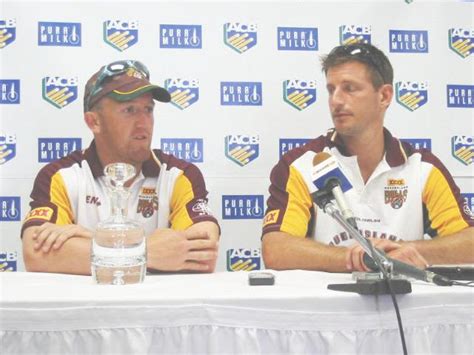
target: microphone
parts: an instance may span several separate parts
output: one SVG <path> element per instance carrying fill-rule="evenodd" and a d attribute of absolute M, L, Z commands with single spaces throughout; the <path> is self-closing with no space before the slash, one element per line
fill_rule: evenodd
<path fill-rule="evenodd" d="M 354 215 L 352 211 L 349 207 L 344 195 L 345 192 L 352 189 L 352 185 L 342 171 L 336 159 L 328 153 L 324 152 L 317 153 L 313 159 L 312 180 L 314 185 L 320 190 L 330 190 L 334 197 L 343 217 L 354 227 L 357 228 L 357 227 Z"/>
<path fill-rule="evenodd" d="M 400 261 L 391 258 L 386 256 L 384 252 L 374 247 L 375 252 L 380 254 L 392 264 L 392 270 L 394 273 L 410 277 L 415 279 L 420 280 L 427 282 L 433 283 L 440 286 L 452 286 L 454 282 L 450 280 L 450 279 L 430 271 L 420 269 L 416 267 Z M 380 271 L 374 260 L 365 252 L 363 256 L 363 261 L 365 265 L 369 268 L 374 271 Z"/>

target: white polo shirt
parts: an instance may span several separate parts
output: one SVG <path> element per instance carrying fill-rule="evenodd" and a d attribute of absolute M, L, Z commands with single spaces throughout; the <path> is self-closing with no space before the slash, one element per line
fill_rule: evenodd
<path fill-rule="evenodd" d="M 31 196 L 31 210 L 24 220 L 22 230 L 30 226 L 49 222 L 61 225 L 70 224 L 78 224 L 91 230 L 95 229 L 98 223 L 108 218 L 112 214 L 103 169 L 98 158 L 95 143 L 93 142 L 86 150 L 73 152 L 68 156 L 47 165 L 41 169 L 36 178 Z M 148 235 L 158 228 L 171 228 L 182 231 L 195 223 L 205 221 L 217 222 L 207 206 L 207 193 L 203 176 L 196 166 L 164 153 L 160 150 L 152 150 L 148 160 L 143 163 L 142 170 L 129 189 L 130 195 L 128 202 L 128 217 L 140 222 Z"/>
<path fill-rule="evenodd" d="M 270 197 L 267 202 L 267 211 L 264 219 L 263 234 L 273 231 L 281 231 L 297 237 L 310 237 L 327 245 L 348 246 L 354 242 L 340 225 L 313 203 L 310 194 L 316 189 L 312 181 L 311 173 L 314 155 L 323 151 L 333 155 L 339 163 L 345 175 L 354 187 L 344 194 L 355 215 L 358 228 L 365 237 L 399 240 L 422 240 L 425 234 L 431 237 L 450 235 L 474 224 L 472 218 L 465 213 L 459 190 L 448 171 L 432 153 L 426 150 L 417 150 L 395 138 L 385 128 L 384 135 L 386 152 L 382 160 L 365 184 L 361 175 L 356 156 L 347 156 L 342 141 L 333 130 L 284 155 L 273 169 L 271 175 Z"/>

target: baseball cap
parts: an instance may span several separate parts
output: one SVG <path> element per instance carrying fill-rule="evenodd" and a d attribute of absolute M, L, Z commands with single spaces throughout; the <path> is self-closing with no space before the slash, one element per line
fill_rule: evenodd
<path fill-rule="evenodd" d="M 88 111 L 102 98 L 106 96 L 110 97 L 115 100 L 122 102 L 131 100 L 147 92 L 151 92 L 155 100 L 163 102 L 169 102 L 172 98 L 167 90 L 157 85 L 150 83 L 150 75 L 148 70 L 141 62 L 134 60 L 121 60 L 109 64 L 102 67 L 90 78 L 86 84 L 84 96 L 84 112 Z"/>

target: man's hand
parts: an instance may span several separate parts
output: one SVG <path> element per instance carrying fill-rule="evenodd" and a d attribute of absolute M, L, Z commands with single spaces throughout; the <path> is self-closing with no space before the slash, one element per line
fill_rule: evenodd
<path fill-rule="evenodd" d="M 414 245 L 410 243 L 397 243 L 389 240 L 381 239 L 369 239 L 373 246 L 385 252 L 388 257 L 404 262 L 422 269 L 426 268 L 428 264 L 424 257 L 420 254 Z M 348 271 L 371 271 L 363 262 L 363 256 L 365 252 L 360 245 L 356 243 L 347 249 L 346 256 L 346 266 Z"/>
<path fill-rule="evenodd" d="M 79 225 L 72 224 L 64 225 L 58 225 L 48 222 L 36 228 L 32 237 L 35 242 L 34 247 L 35 251 L 41 249 L 44 253 L 48 253 L 51 249 L 58 250 L 63 245 L 65 241 L 72 237 L 92 238 L 92 232 L 89 230 Z"/>
<path fill-rule="evenodd" d="M 157 229 L 154 233 L 149 236 L 147 240 L 147 263 L 149 268 L 165 271 L 183 271 L 181 270 L 211 272 L 215 263 L 218 252 L 218 243 L 215 239 L 210 237 L 209 233 L 203 230 L 190 229 L 183 231 L 177 231 L 170 229 Z"/>

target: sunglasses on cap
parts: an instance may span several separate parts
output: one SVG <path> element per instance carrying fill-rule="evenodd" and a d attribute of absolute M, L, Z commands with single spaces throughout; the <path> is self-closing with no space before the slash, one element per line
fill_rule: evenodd
<path fill-rule="evenodd" d="M 371 49 L 371 47 L 360 43 L 353 44 L 340 46 L 335 48 L 330 52 L 328 56 L 343 57 L 353 57 L 360 61 L 364 62 L 374 69 L 379 74 L 382 79 L 384 83 L 391 83 L 381 69 L 384 67 L 383 58 L 380 58 L 380 54 Z"/>
<path fill-rule="evenodd" d="M 138 61 L 134 60 L 121 60 L 109 64 L 103 67 L 100 71 L 87 96 L 87 98 L 85 101 L 85 107 L 90 110 L 90 103 L 91 99 L 101 91 L 104 83 L 108 78 L 125 73 L 131 69 L 135 70 L 142 75 L 149 81 L 150 76 L 149 72 L 145 65 Z"/>

